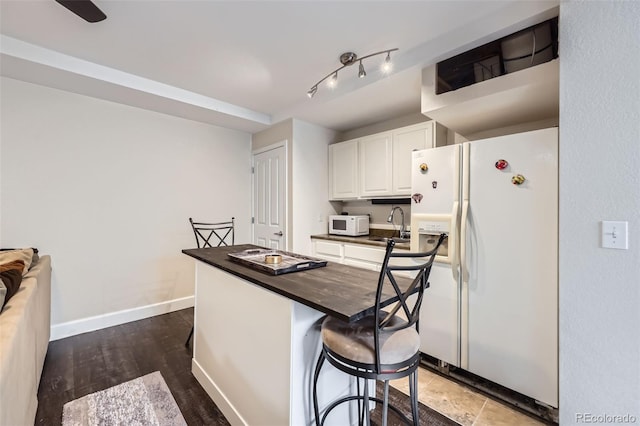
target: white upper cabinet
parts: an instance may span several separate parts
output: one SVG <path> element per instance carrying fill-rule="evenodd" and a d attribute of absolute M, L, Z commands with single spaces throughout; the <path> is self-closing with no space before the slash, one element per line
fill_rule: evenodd
<path fill-rule="evenodd" d="M 388 196 L 392 195 L 392 132 L 385 132 L 361 138 L 359 141 L 360 193 L 361 198 Z"/>
<path fill-rule="evenodd" d="M 381 198 L 402 196 L 407 198 L 411 193 L 411 151 L 446 145 L 447 137 L 447 129 L 434 121 L 429 121 L 363 137 L 348 141 L 330 145 L 329 151 L 331 200 L 337 200 Z"/>
<path fill-rule="evenodd" d="M 412 151 L 425 149 L 434 147 L 434 123 L 433 121 L 393 130 L 393 162 L 392 171 L 393 193 L 397 195 L 411 195 L 411 171 Z"/>
<path fill-rule="evenodd" d="M 354 199 L 359 197 L 358 184 L 359 177 L 358 172 L 358 139 L 355 140 L 329 145 L 329 169 L 331 199 L 335 200 L 348 199 Z"/>

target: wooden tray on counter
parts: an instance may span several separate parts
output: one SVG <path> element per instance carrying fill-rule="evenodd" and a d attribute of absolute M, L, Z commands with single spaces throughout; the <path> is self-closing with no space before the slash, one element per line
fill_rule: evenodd
<path fill-rule="evenodd" d="M 320 259 L 289 252 L 272 249 L 249 249 L 244 251 L 235 253 L 229 253 L 228 257 L 232 260 L 254 269 L 266 272 L 273 275 L 277 275 L 307 270 L 327 266 L 327 261 Z M 269 255 L 281 255 L 283 260 L 279 263 L 266 263 L 265 257 Z"/>

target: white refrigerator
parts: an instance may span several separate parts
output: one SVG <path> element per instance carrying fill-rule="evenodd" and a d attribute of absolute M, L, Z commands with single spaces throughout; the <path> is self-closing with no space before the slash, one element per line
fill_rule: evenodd
<path fill-rule="evenodd" d="M 461 368 L 554 407 L 558 405 L 558 129 L 552 128 L 412 152 L 411 251 L 424 251 L 436 240 L 435 236 L 443 231 L 449 233 L 448 244 L 436 259 L 430 278 L 431 287 L 425 292 L 420 321 L 421 351 L 442 361 Z"/>

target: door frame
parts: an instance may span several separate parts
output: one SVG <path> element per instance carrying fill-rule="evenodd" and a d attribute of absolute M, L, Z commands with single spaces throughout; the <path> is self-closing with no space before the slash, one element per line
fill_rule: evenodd
<path fill-rule="evenodd" d="M 255 159 L 256 155 L 269 151 L 281 148 L 284 148 L 285 161 L 284 170 L 284 181 L 285 185 L 284 204 L 284 225 L 285 230 L 284 247 L 285 251 L 289 250 L 290 244 L 289 207 L 289 143 L 288 139 L 284 139 L 277 142 L 260 148 L 252 149 L 251 154 L 251 216 L 252 220 L 251 227 L 251 243 L 255 245 L 255 181 L 254 171 L 255 169 Z"/>

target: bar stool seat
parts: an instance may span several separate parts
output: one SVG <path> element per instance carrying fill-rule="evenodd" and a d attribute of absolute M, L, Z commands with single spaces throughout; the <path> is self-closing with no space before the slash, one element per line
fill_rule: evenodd
<path fill-rule="evenodd" d="M 375 316 L 371 315 L 352 323 L 346 323 L 333 317 L 327 317 L 323 322 L 321 332 L 323 344 L 332 352 L 356 362 L 368 364 L 375 364 L 375 343 L 374 338 Z M 419 351 L 420 341 L 419 335 L 415 328 L 404 328 L 397 332 L 381 331 L 380 336 L 380 364 L 396 364 L 407 360 Z M 408 323 L 395 315 L 388 324 L 392 327 L 405 325 Z M 380 317 L 385 318 L 389 313 L 381 310 Z"/>

